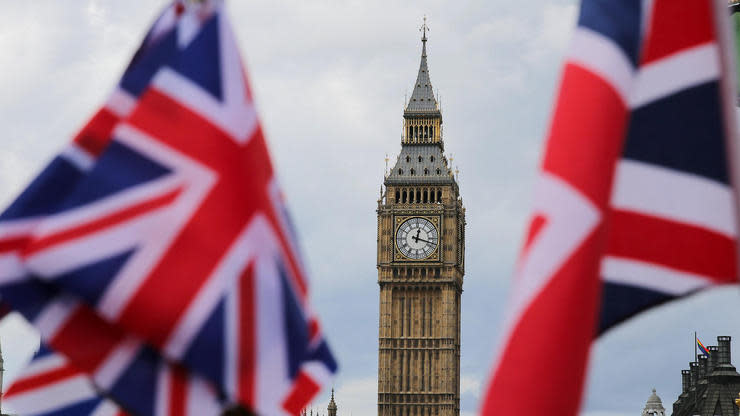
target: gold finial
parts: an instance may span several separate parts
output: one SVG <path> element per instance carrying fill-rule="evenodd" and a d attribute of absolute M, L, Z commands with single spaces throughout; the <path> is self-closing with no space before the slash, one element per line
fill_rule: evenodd
<path fill-rule="evenodd" d="M 739 408 L 740 406 L 740 393 L 738 393 L 738 398 L 735 399 L 735 403 Z"/>
<path fill-rule="evenodd" d="M 423 33 L 422 41 L 425 42 L 427 41 L 426 33 L 429 29 L 430 30 L 426 22 L 427 20 L 427 18 L 425 14 L 423 20 L 423 25 L 421 26 L 419 30 Z"/>

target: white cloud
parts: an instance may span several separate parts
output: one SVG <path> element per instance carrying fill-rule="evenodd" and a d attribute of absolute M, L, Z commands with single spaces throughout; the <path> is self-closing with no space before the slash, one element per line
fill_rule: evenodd
<path fill-rule="evenodd" d="M 106 11 L 101 5 L 99 0 L 88 0 L 87 6 L 85 10 L 87 14 L 87 18 L 92 25 L 99 27 L 103 26 L 106 22 Z"/>
<path fill-rule="evenodd" d="M 377 378 L 366 378 L 351 381 L 341 386 L 337 392 L 341 398 L 345 410 L 343 414 L 351 413 L 361 415 L 377 413 Z"/>
<path fill-rule="evenodd" d="M 548 4 L 542 8 L 538 16 L 538 28 L 527 41 L 527 47 L 524 52 L 524 63 L 529 68 L 554 59 L 559 59 L 564 53 L 570 40 L 575 23 L 578 9 L 574 4 Z"/>
<path fill-rule="evenodd" d="M 481 393 L 482 384 L 480 378 L 468 375 L 462 375 L 460 378 L 460 394 L 462 395 L 469 394 L 473 395 L 476 399 L 480 399 Z"/>

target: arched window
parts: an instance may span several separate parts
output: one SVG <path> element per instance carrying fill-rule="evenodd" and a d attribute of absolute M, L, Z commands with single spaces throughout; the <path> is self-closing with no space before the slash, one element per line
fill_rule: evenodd
<path fill-rule="evenodd" d="M 399 168 L 398 170 L 398 174 L 401 175 L 403 175 L 403 169 Z"/>
<path fill-rule="evenodd" d="M 414 126 L 414 138 L 417 138 L 418 136 L 418 126 Z"/>
<path fill-rule="evenodd" d="M 435 159 L 433 155 L 431 156 L 430 157 L 430 162 L 431 162 L 433 163 Z"/>
<path fill-rule="evenodd" d="M 430 193 L 430 202 L 434 203 L 436 202 L 435 197 L 435 193 L 433 189 Z"/>
<path fill-rule="evenodd" d="M 423 158 L 424 157 L 420 156 L 419 155 L 418 160 L 420 163 L 423 162 Z"/>
<path fill-rule="evenodd" d="M 410 139 L 412 137 L 413 133 L 413 128 L 414 127 L 410 126 L 408 128 L 408 137 L 406 138 Z"/>
<path fill-rule="evenodd" d="M 395 202 L 398 203 L 400 202 L 400 192 L 397 190 L 396 189 L 395 196 Z"/>
<path fill-rule="evenodd" d="M 431 127 L 430 128 L 430 136 L 433 140 L 435 138 L 434 133 L 434 126 L 433 126 Z"/>
<path fill-rule="evenodd" d="M 410 161 L 410 156 L 407 155 L 406 158 L 406 163 L 409 163 Z"/>
<path fill-rule="evenodd" d="M 438 190 L 437 193 L 437 202 L 441 202 L 442 200 L 442 195 L 441 190 Z"/>
<path fill-rule="evenodd" d="M 441 171 L 438 167 L 436 170 L 436 174 L 439 175 L 441 174 Z"/>
<path fill-rule="evenodd" d="M 419 202 L 421 201 L 421 192 L 418 188 L 416 191 L 416 201 Z"/>
<path fill-rule="evenodd" d="M 405 190 L 403 190 L 402 195 L 402 203 L 406 203 L 407 201 L 407 191 Z"/>
<path fill-rule="evenodd" d="M 429 130 L 428 126 L 425 126 L 424 129 L 424 138 L 428 138 L 429 136 Z"/>
<path fill-rule="evenodd" d="M 429 170 L 426 168 L 424 168 L 424 175 L 428 175 L 429 174 Z"/>
<path fill-rule="evenodd" d="M 425 190 L 423 194 L 423 202 L 426 203 L 428 202 L 428 190 Z"/>
<path fill-rule="evenodd" d="M 412 169 L 410 169 L 410 175 L 413 176 L 415 175 L 415 171 L 412 167 Z"/>

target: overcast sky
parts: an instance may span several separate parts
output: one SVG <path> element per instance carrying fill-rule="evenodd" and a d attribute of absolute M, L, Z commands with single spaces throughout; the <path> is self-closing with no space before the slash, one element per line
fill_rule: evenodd
<path fill-rule="evenodd" d="M 317 1 L 231 0 L 229 7 L 275 163 L 289 200 L 313 281 L 313 302 L 342 368 L 335 382 L 339 415 L 376 415 L 378 306 L 376 259 L 376 203 L 384 169 L 384 156 L 399 154 L 404 94 L 410 93 L 418 69 L 421 44 L 418 28 L 425 13 L 430 27 L 428 47 L 430 77 L 442 100 L 446 150 L 460 170 L 459 181 L 467 215 L 467 256 L 462 311 L 462 411 L 467 416 L 475 413 L 497 344 L 512 270 L 527 219 L 537 164 L 564 53 L 577 12 L 576 1 L 562 0 L 513 2 L 501 0 L 459 1 Z M 0 204 L 5 206 L 105 100 L 164 0 L 97 1 L 93 0 L 0 0 Z M 649 312 L 601 337 L 594 349 L 583 414 L 590 416 L 638 415 L 654 386 L 668 409 L 680 391 L 680 372 L 692 358 L 694 329 L 705 344 L 716 344 L 716 335 L 731 335 L 740 343 L 738 292 L 735 287 L 714 290 Z M 37 343 L 37 337 L 17 319 L 4 322 L 0 329 L 8 381 L 14 377 Z M 328 392 L 323 392 L 314 406 L 325 413 Z M 332 243 L 339 234 L 345 243 L 340 253 Z"/>

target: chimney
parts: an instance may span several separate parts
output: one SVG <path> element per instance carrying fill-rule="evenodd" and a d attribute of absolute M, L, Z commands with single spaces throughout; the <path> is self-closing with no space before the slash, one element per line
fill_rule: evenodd
<path fill-rule="evenodd" d="M 717 336 L 718 344 L 718 365 L 726 364 L 731 365 L 731 353 L 730 346 L 731 336 Z"/>
<path fill-rule="evenodd" d="M 690 362 L 690 387 L 694 389 L 697 385 L 698 381 L 699 369 L 699 365 L 701 365 L 697 362 Z"/>
<path fill-rule="evenodd" d="M 699 363 L 698 370 L 698 380 L 700 381 L 705 380 L 707 375 L 708 375 L 708 357 L 703 355 L 701 355 L 697 357 Z"/>
<path fill-rule="evenodd" d="M 708 370 L 707 375 L 710 375 L 718 365 L 718 355 L 719 355 L 717 346 L 708 346 L 707 349 L 710 353 L 709 358 L 709 366 Z"/>
<path fill-rule="evenodd" d="M 691 374 L 690 370 L 683 370 L 681 371 L 682 381 L 682 393 L 687 393 L 689 390 L 691 386 Z"/>
<path fill-rule="evenodd" d="M 709 375 L 709 359 L 706 355 L 702 355 L 696 358 L 699 360 L 699 381 L 706 380 L 708 375 Z"/>

